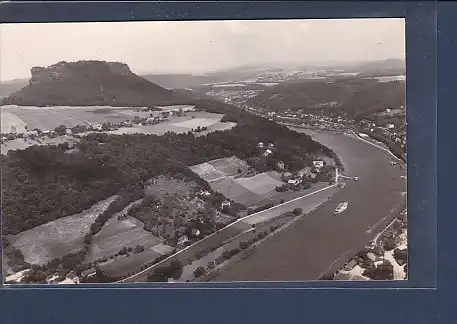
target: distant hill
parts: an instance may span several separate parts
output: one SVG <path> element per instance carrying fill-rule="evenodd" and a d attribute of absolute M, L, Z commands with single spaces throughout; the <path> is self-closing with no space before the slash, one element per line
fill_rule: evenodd
<path fill-rule="evenodd" d="M 406 72 L 406 64 L 404 60 L 398 59 L 386 59 L 386 60 L 367 62 L 358 63 L 343 67 L 344 72 L 355 72 L 362 76 L 385 76 L 404 75 Z"/>
<path fill-rule="evenodd" d="M 6 97 L 17 91 L 18 91 L 25 87 L 29 83 L 29 79 L 17 79 L 15 80 L 8 81 L 2 82 L 0 82 L 0 97 Z"/>
<path fill-rule="evenodd" d="M 273 111 L 283 111 L 287 109 L 295 110 L 314 111 L 324 111 L 330 114 L 333 113 L 340 114 L 345 113 L 354 118 L 359 118 L 389 108 L 398 108 L 405 105 L 405 85 L 404 81 L 387 82 L 379 82 L 374 79 L 352 78 L 337 78 L 332 81 L 324 80 L 312 80 L 283 83 L 268 89 L 256 96 L 248 100 L 247 104 L 254 107 L 259 107 Z"/>
<path fill-rule="evenodd" d="M 62 62 L 46 67 L 34 67 L 31 71 L 32 76 L 28 85 L 16 92 L 11 94 L 3 100 L 4 104 L 35 106 L 92 106 L 96 105 L 105 106 L 131 106 L 152 107 L 156 105 L 166 105 L 189 104 L 194 101 L 187 96 L 183 96 L 151 82 L 131 72 L 129 67 L 125 64 L 117 62 L 93 61 L 79 61 L 77 62 Z"/>

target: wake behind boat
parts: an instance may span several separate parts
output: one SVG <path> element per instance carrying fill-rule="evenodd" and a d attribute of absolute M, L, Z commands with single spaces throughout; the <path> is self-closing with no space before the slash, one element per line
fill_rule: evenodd
<path fill-rule="evenodd" d="M 338 205 L 335 210 L 334 213 L 334 214 L 338 214 L 346 210 L 348 206 L 348 202 L 343 202 L 339 204 Z"/>

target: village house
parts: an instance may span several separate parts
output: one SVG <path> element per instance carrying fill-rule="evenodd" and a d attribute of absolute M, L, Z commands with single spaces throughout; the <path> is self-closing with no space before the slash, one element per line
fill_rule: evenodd
<path fill-rule="evenodd" d="M 268 146 L 271 150 L 272 149 L 276 146 L 272 143 L 269 143 Z"/>
<path fill-rule="evenodd" d="M 38 132 L 34 130 L 30 130 L 32 131 L 27 131 L 23 133 L 23 137 L 26 138 L 36 137 L 38 136 Z"/>
<path fill-rule="evenodd" d="M 58 279 L 59 279 L 60 275 L 56 273 L 51 275 L 46 278 L 46 282 L 49 284 L 56 284 Z"/>
<path fill-rule="evenodd" d="M 264 147 L 264 143 L 263 142 L 259 142 L 258 145 L 259 148 L 263 148 Z"/>
<path fill-rule="evenodd" d="M 68 128 L 65 130 L 65 132 L 67 135 L 71 135 L 72 134 L 72 130 Z"/>
<path fill-rule="evenodd" d="M 280 170 L 284 170 L 285 166 L 284 162 L 283 161 L 279 161 L 277 164 L 278 169 Z"/>
<path fill-rule="evenodd" d="M 349 271 L 353 269 L 357 264 L 357 263 L 354 259 L 350 261 L 344 266 L 344 270 Z"/>
<path fill-rule="evenodd" d="M 300 181 L 297 179 L 290 179 L 292 180 L 288 180 L 288 184 L 291 185 L 297 185 Z"/>
<path fill-rule="evenodd" d="M 313 161 L 313 166 L 318 170 L 320 170 L 324 165 L 324 161 L 320 160 L 317 160 Z"/>
<path fill-rule="evenodd" d="M 223 203 L 222 201 L 221 208 L 224 209 L 225 207 L 229 207 L 231 206 L 231 202 L 229 201 L 224 201 Z"/>
<path fill-rule="evenodd" d="M 91 123 L 91 129 L 94 130 L 101 130 L 102 128 L 102 124 L 97 123 L 93 123 L 92 125 Z"/>
<path fill-rule="evenodd" d="M 193 234 L 191 235 L 198 236 L 199 236 L 201 232 L 199 231 L 201 230 L 194 228 L 196 229 L 193 229 L 191 233 Z"/>
<path fill-rule="evenodd" d="M 387 128 L 390 129 L 396 128 L 395 127 L 395 125 L 390 123 L 391 124 L 387 124 Z"/>
<path fill-rule="evenodd" d="M 11 282 L 17 282 L 17 283 L 21 282 L 24 277 L 30 272 L 30 269 L 25 269 L 27 270 L 23 270 L 8 276 L 6 276 L 5 281 L 6 283 Z"/>
<path fill-rule="evenodd" d="M 82 272 L 81 275 L 84 278 L 90 278 L 96 275 L 96 270 L 95 268 L 91 268 L 89 269 L 88 269 Z"/>
<path fill-rule="evenodd" d="M 178 245 L 183 245 L 190 240 L 188 239 L 187 235 L 182 235 L 182 236 L 178 238 Z"/>
<path fill-rule="evenodd" d="M 200 190 L 199 195 L 203 196 L 207 196 L 206 197 L 211 195 L 212 194 L 208 191 L 201 191 Z"/>
<path fill-rule="evenodd" d="M 79 277 L 73 272 L 69 272 L 66 277 L 66 279 L 68 279 L 72 281 L 74 282 L 72 283 L 78 284 L 79 282 Z"/>
<path fill-rule="evenodd" d="M 267 149 L 264 153 L 263 156 L 265 156 L 265 157 L 271 154 L 272 154 L 272 150 L 271 149 Z"/>

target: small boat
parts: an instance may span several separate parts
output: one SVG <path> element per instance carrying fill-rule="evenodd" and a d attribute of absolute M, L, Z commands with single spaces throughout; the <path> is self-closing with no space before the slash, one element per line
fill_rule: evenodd
<path fill-rule="evenodd" d="M 335 210 L 334 213 L 334 214 L 338 214 L 346 210 L 348 206 L 348 202 L 343 202 L 339 204 L 338 205 Z"/>

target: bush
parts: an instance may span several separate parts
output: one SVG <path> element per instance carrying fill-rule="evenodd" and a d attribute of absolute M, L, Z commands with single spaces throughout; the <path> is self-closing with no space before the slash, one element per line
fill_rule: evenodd
<path fill-rule="evenodd" d="M 295 208 L 293 211 L 293 213 L 297 216 L 303 213 L 301 212 L 303 211 L 302 208 Z"/>
<path fill-rule="evenodd" d="M 204 267 L 201 266 L 197 268 L 194 271 L 194 277 L 197 278 L 201 277 L 205 272 L 205 271 Z"/>
<path fill-rule="evenodd" d="M 246 242 L 240 242 L 239 247 L 241 250 L 244 250 L 249 247 L 249 244 Z"/>
<path fill-rule="evenodd" d="M 139 253 L 143 252 L 145 248 L 143 248 L 145 247 L 141 245 L 137 245 L 134 250 L 134 253 Z"/>
<path fill-rule="evenodd" d="M 389 251 L 393 250 L 396 246 L 395 238 L 393 237 L 389 237 L 384 240 L 383 245 L 384 250 Z"/>

